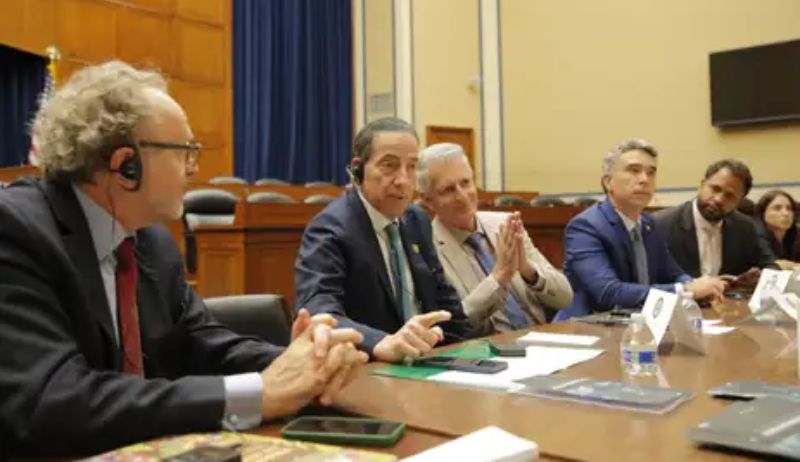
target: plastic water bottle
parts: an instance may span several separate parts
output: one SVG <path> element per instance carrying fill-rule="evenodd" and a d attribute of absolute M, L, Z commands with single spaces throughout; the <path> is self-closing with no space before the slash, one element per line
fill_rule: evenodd
<path fill-rule="evenodd" d="M 652 375 L 656 373 L 658 367 L 657 362 L 657 347 L 654 337 L 645 321 L 644 315 L 640 313 L 633 313 L 631 316 L 631 322 L 625 331 L 622 338 L 621 345 L 621 358 L 623 370 L 627 375 Z"/>
<path fill-rule="evenodd" d="M 703 329 L 702 330 L 703 320 L 702 312 L 698 304 L 694 299 L 693 293 L 689 292 L 684 292 L 681 296 L 681 302 L 693 331 L 698 335 L 702 335 Z"/>

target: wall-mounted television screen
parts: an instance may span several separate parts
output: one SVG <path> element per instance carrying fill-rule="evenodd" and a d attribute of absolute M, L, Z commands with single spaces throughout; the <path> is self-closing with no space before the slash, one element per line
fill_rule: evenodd
<path fill-rule="evenodd" d="M 709 57 L 711 96 L 711 110 L 712 126 L 725 126 L 788 120 L 800 120 L 800 40 L 790 41 L 712 53 Z"/>

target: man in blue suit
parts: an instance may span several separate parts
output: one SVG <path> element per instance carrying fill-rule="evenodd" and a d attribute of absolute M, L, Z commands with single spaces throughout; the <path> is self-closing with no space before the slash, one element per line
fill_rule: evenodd
<path fill-rule="evenodd" d="M 425 212 L 410 203 L 413 196 L 415 171 L 418 158 L 418 140 L 413 127 L 402 119 L 388 118 L 371 122 L 358 133 L 354 142 L 354 156 L 350 169 L 355 186 L 329 205 L 312 220 L 305 230 L 296 263 L 295 276 L 297 308 L 306 307 L 313 313 L 330 313 L 338 320 L 339 326 L 355 328 L 365 336 L 362 346 L 375 359 L 392 362 L 418 357 L 440 342 L 461 340 L 465 336 L 468 324 L 456 292 L 447 282 L 432 242 L 431 223 Z"/>
<path fill-rule="evenodd" d="M 725 281 L 715 277 L 702 277 L 694 280 L 682 271 L 669 252 L 666 239 L 659 233 L 651 216 L 643 211 L 652 198 L 655 189 L 657 166 L 657 150 L 644 140 L 632 139 L 623 142 L 605 156 L 603 163 L 602 185 L 607 194 L 607 199 L 591 207 L 570 221 L 565 232 L 565 260 L 564 271 L 574 290 L 573 304 L 557 316 L 557 320 L 587 314 L 592 311 L 606 311 L 615 307 L 638 308 L 643 304 L 651 287 L 668 291 L 691 292 L 696 299 L 720 298 L 725 288 Z"/>

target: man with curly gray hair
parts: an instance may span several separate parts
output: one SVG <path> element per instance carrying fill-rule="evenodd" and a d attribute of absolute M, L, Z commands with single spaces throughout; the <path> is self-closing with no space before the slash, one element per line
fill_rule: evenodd
<path fill-rule="evenodd" d="M 329 405 L 337 391 L 351 380 L 356 365 L 368 359 L 352 345 L 361 341 L 361 334 L 351 329 L 334 329 L 335 321 L 329 316 L 312 316 L 302 309 L 292 328 L 292 341 L 286 349 L 234 333 L 212 320 L 203 302 L 185 282 L 181 257 L 171 236 L 156 223 L 181 217 L 183 188 L 188 177 L 196 172 L 199 152 L 183 110 L 168 94 L 165 80 L 157 73 L 137 70 L 122 62 L 111 62 L 78 71 L 38 113 L 33 124 L 37 147 L 36 162 L 43 171 L 44 179 L 24 179 L 0 191 L 0 348 L 0 446 L 14 455 L 72 456 L 93 453 L 168 434 L 229 428 L 248 429 L 267 419 L 290 414 L 314 399 Z"/>

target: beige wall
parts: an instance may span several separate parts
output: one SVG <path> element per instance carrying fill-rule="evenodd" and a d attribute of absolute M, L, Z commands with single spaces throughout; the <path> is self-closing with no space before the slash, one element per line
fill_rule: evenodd
<path fill-rule="evenodd" d="M 757 183 L 800 182 L 795 164 L 800 156 L 800 124 L 774 125 L 721 130 L 711 126 L 708 69 L 708 52 L 800 38 L 800 0 L 674 0 L 667 2 L 632 0 L 500 0 L 500 16 L 504 137 L 504 178 L 506 190 L 533 190 L 550 193 L 599 191 L 599 163 L 604 152 L 623 138 L 633 136 L 646 138 L 661 150 L 659 188 L 694 187 L 708 164 L 721 157 L 737 157 L 751 166 Z M 480 55 L 478 2 L 459 0 L 412 0 L 414 105 L 415 121 L 422 136 L 428 124 L 473 127 L 476 131 L 476 160 L 480 160 L 481 101 L 479 91 L 470 89 L 470 79 L 480 74 Z M 375 1 L 385 12 L 389 0 L 367 0 L 367 54 L 371 46 L 387 50 L 387 43 L 369 35 L 377 30 L 388 31 L 390 12 L 385 13 L 371 25 L 369 11 Z M 388 67 L 383 61 L 367 58 L 367 75 Z"/>
<path fill-rule="evenodd" d="M 393 30 L 392 24 L 393 12 L 392 0 L 365 0 L 364 5 L 364 34 L 366 82 L 366 117 L 368 121 L 394 114 L 393 104 L 386 111 L 376 110 L 371 110 L 371 102 L 375 95 L 389 95 L 393 100 L 394 96 Z M 362 27 L 359 23 L 353 27 Z"/>
<path fill-rule="evenodd" d="M 800 0 L 675 0 L 664 2 L 633 0 L 608 0 L 600 2 L 572 0 L 501 0 L 501 15 L 505 133 L 506 189 L 551 192 L 598 191 L 600 159 L 604 151 L 626 136 L 640 136 L 652 141 L 662 152 L 658 187 L 695 186 L 706 165 L 723 156 L 737 157 L 749 164 L 758 182 L 799 181 L 797 165 L 800 158 L 800 126 L 776 126 L 720 131 L 710 125 L 708 52 L 796 38 L 800 37 Z"/>
<path fill-rule="evenodd" d="M 480 135 L 481 113 L 481 100 L 479 86 L 472 85 L 474 79 L 480 76 L 478 7 L 476 1 L 450 0 L 415 0 L 413 4 L 413 39 L 415 124 L 425 146 L 426 126 L 434 125 L 472 128 L 475 134 L 475 147 L 476 173 L 480 179 L 481 140 Z"/>

